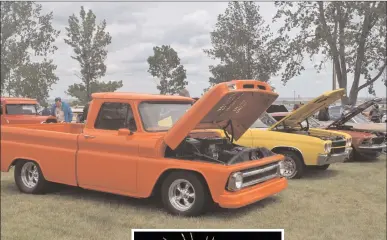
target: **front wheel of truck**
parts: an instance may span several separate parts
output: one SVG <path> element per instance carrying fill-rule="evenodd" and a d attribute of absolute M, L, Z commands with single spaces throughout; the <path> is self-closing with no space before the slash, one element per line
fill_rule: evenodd
<path fill-rule="evenodd" d="M 169 174 L 163 182 L 161 188 L 161 196 L 164 207 L 171 213 L 176 215 L 189 216 L 195 216 L 199 215 L 205 211 L 206 206 L 208 206 L 211 198 L 206 184 L 197 174 L 190 172 L 173 172 Z"/>
<path fill-rule="evenodd" d="M 47 188 L 48 183 L 45 179 L 39 166 L 36 162 L 30 161 L 18 161 L 15 165 L 14 176 L 16 185 L 21 192 L 31 194 L 39 194 L 44 193 Z"/>

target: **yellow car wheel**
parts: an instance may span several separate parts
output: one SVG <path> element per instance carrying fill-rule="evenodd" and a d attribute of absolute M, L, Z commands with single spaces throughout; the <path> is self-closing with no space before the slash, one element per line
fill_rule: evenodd
<path fill-rule="evenodd" d="M 301 158 L 295 152 L 291 151 L 282 151 L 277 153 L 284 155 L 285 159 L 280 170 L 282 176 L 287 178 L 288 179 L 296 179 L 301 178 L 304 172 L 305 166 Z"/>

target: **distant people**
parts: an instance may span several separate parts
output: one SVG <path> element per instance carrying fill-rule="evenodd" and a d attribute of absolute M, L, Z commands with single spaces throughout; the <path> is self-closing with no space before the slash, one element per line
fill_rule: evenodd
<path fill-rule="evenodd" d="M 381 114 L 378 104 L 374 104 L 374 105 L 369 114 L 370 119 L 371 121 L 376 123 L 380 123 L 381 119 Z"/>
<path fill-rule="evenodd" d="M 329 111 L 328 107 L 325 107 L 319 111 L 318 116 L 318 120 L 321 121 L 328 121 L 330 120 Z"/>
<path fill-rule="evenodd" d="M 179 96 L 188 97 L 190 97 L 190 95 L 187 89 L 183 89 L 179 91 Z"/>
<path fill-rule="evenodd" d="M 293 111 L 298 109 L 300 106 L 299 104 L 294 104 Z"/>
<path fill-rule="evenodd" d="M 42 116 L 50 116 L 51 114 L 51 110 L 46 106 L 45 106 L 41 113 Z"/>
<path fill-rule="evenodd" d="M 53 105 L 51 109 L 51 115 L 56 117 L 57 118 L 57 122 L 65 122 L 70 123 L 72 122 L 73 114 L 71 108 L 67 103 L 63 102 L 62 101 L 60 97 L 56 97 L 58 98 L 55 98 L 55 102 Z"/>

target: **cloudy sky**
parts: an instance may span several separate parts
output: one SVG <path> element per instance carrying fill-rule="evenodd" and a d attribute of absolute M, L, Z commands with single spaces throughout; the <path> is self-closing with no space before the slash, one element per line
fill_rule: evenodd
<path fill-rule="evenodd" d="M 157 93 L 155 81 L 147 71 L 148 67 L 146 60 L 153 53 L 152 48 L 157 45 L 171 45 L 178 53 L 182 63 L 187 71 L 188 89 L 192 96 L 200 96 L 204 88 L 208 87 L 208 80 L 209 76 L 208 65 L 215 63 L 203 53 L 202 49 L 211 47 L 209 33 L 215 25 L 218 14 L 223 13 L 227 6 L 227 2 L 82 2 L 42 2 L 44 12 L 53 11 L 54 15 L 53 25 L 56 29 L 61 30 L 61 34 L 57 40 L 56 44 L 59 49 L 55 54 L 55 61 L 58 66 L 57 73 L 60 80 L 53 88 L 50 94 L 52 98 L 58 96 L 67 97 L 64 93 L 68 86 L 80 81 L 74 74 L 79 71 L 78 63 L 70 57 L 73 53 L 71 48 L 64 43 L 65 29 L 68 17 L 74 13 L 79 14 L 81 4 L 87 9 L 93 9 L 98 21 L 107 20 L 107 31 L 112 35 L 112 42 L 108 47 L 107 72 L 103 80 L 123 80 L 124 86 L 118 91 L 132 92 Z M 281 97 L 293 97 L 294 91 L 302 97 L 313 97 L 331 89 L 332 67 L 328 63 L 322 73 L 316 73 L 312 63 L 308 62 L 302 75 L 293 79 L 283 86 L 279 77 L 271 78 L 272 83 Z M 269 24 L 276 11 L 273 2 L 260 2 L 261 14 Z M 381 81 L 378 81 L 375 87 L 378 96 L 385 96 L 385 88 Z M 360 96 L 367 97 L 367 90 L 361 90 Z M 278 26 L 271 24 L 273 32 Z"/>

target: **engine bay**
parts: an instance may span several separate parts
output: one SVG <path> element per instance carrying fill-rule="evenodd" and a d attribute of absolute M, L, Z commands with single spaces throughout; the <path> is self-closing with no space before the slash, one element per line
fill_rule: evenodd
<path fill-rule="evenodd" d="M 211 162 L 217 163 L 225 165 L 230 165 L 259 159 L 271 156 L 276 154 L 265 148 L 250 148 L 237 145 L 232 143 L 227 139 L 218 137 L 212 138 L 196 138 L 188 137 L 174 150 L 167 148 L 165 155 L 166 158 L 171 158 L 189 160 L 195 160 Z"/>

